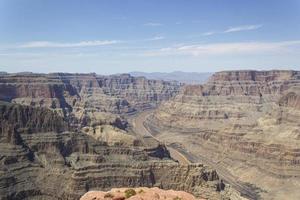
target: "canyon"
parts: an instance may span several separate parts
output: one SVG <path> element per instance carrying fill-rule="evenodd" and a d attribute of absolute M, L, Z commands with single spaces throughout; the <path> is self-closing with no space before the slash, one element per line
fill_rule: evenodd
<path fill-rule="evenodd" d="M 175 81 L 149 80 L 143 77 L 135 77 L 128 74 L 112 75 L 57 73 L 45 74 L 23 73 L 10 74 L 6 73 L 0 74 L 0 117 L 1 121 L 0 136 L 0 199 L 78 199 L 89 190 L 107 191 L 113 188 L 130 187 L 157 187 L 167 190 L 180 190 L 191 193 L 198 198 L 211 199 L 299 199 L 300 171 L 300 71 L 283 70 L 261 71 L 248 71 L 227 71 L 214 73 L 205 84 L 199 85 L 185 85 Z"/>
<path fill-rule="evenodd" d="M 299 199 L 300 171 L 300 112 L 299 108 L 300 98 L 300 71 L 274 70 L 272 71 L 227 71 L 215 73 L 208 82 L 202 85 L 185 86 L 176 97 L 164 103 L 157 109 L 146 117 L 144 123 L 147 128 L 155 137 L 183 153 L 195 162 L 201 162 L 214 167 L 220 176 L 234 185 L 238 188 L 243 185 L 242 190 L 248 190 L 255 191 L 258 196 L 251 198 L 274 199 Z"/>
<path fill-rule="evenodd" d="M 239 196 L 237 192 L 221 183 L 217 172 L 211 167 L 199 163 L 183 165 L 174 160 L 165 146 L 154 139 L 136 134 L 127 119 L 139 112 L 154 107 L 158 104 L 175 96 L 180 91 L 180 85 L 174 82 L 148 80 L 142 77 L 136 78 L 126 74 L 109 76 L 102 76 L 94 74 L 34 74 L 30 73 L 22 74 L 3 74 L 0 78 L 0 118 L 1 122 L 0 137 L 0 199 L 78 199 L 86 192 L 92 190 L 108 190 L 115 187 L 159 187 L 165 189 L 184 190 L 202 198 L 217 199 L 228 199 L 232 196 Z M 222 187 L 222 191 L 218 188 Z"/>

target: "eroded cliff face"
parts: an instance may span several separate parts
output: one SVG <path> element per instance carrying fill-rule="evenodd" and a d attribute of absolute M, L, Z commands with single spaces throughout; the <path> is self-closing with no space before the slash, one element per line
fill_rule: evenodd
<path fill-rule="evenodd" d="M 264 190 L 261 194 L 264 198 L 284 198 L 295 199 L 299 198 L 300 170 L 300 112 L 299 108 L 300 76 L 300 71 L 230 71 L 215 73 L 205 85 L 186 86 L 173 100 L 163 103 L 149 119 L 146 124 L 160 139 L 167 141 L 181 144 L 183 148 L 202 159 L 209 159 L 213 164 L 217 164 L 229 171 L 241 181 L 250 183 Z"/>
<path fill-rule="evenodd" d="M 78 199 L 86 192 L 90 190 L 108 190 L 114 187 L 137 187 L 142 186 L 151 187 L 156 186 L 167 189 L 184 190 L 206 198 L 219 199 L 227 195 L 216 192 L 216 185 L 219 180 L 216 171 L 208 167 L 198 164 L 181 166 L 170 158 L 166 149 L 160 146 L 155 149 L 146 149 L 141 146 L 127 146 L 109 145 L 105 142 L 99 141 L 80 131 L 74 132 L 73 128 L 57 111 L 43 108 L 0 102 L 0 120 L 1 124 L 0 135 L 0 199 Z"/>
<path fill-rule="evenodd" d="M 52 74 L 5 74 L 0 76 L 0 100 L 27 105 L 54 109 L 61 113 L 62 116 L 67 117 L 72 121 L 72 125 L 81 128 L 85 126 L 108 125 L 115 125 L 122 129 L 126 129 L 126 122 L 120 115 L 131 113 L 153 106 L 162 101 L 167 100 L 179 92 L 179 85 L 174 82 L 169 82 L 152 80 L 148 80 L 142 77 L 136 78 L 126 74 L 107 76 L 102 76 L 94 74 L 78 74 L 54 73 Z"/>
<path fill-rule="evenodd" d="M 70 112 L 78 107 L 85 108 L 94 109 L 98 111 L 106 111 L 119 114 L 133 111 L 137 109 L 141 109 L 168 99 L 176 94 L 179 89 L 179 85 L 174 82 L 168 82 L 156 80 L 148 80 L 142 77 L 133 77 L 127 74 L 104 76 L 93 74 L 78 74 L 55 73 L 51 74 L 15 74 L 1 75 L 0 78 L 1 89 L 0 94 L 0 99 L 13 102 L 33 105 L 38 106 L 45 106 L 51 108 L 61 108 L 66 112 Z"/>
<path fill-rule="evenodd" d="M 180 85 L 174 82 L 148 80 L 142 77 L 135 78 L 127 74 L 104 76 L 93 74 L 77 74 L 63 73 L 41 74 L 28 73 L 24 74 L 0 74 L 0 100 L 29 106 L 48 108 L 55 111 L 68 122 L 73 129 L 84 132 L 99 140 L 104 140 L 110 144 L 118 143 L 133 144 L 137 142 L 135 138 L 122 134 L 128 130 L 128 123 L 125 116 L 154 106 L 163 101 L 169 99 L 178 93 Z"/>

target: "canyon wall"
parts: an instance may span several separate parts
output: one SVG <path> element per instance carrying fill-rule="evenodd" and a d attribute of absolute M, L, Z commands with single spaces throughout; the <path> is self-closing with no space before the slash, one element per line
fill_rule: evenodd
<path fill-rule="evenodd" d="M 122 129 L 126 129 L 126 120 L 121 116 L 155 106 L 162 101 L 167 100 L 179 92 L 179 83 L 153 80 L 148 80 L 142 77 L 135 78 L 127 74 L 104 76 L 93 74 L 73 74 L 63 73 L 41 74 L 27 73 L 25 74 L 0 74 L 0 100 L 32 106 L 49 108 L 55 110 L 70 121 L 72 126 L 79 128 L 86 126 L 112 125 Z"/>
<path fill-rule="evenodd" d="M 217 188 L 220 180 L 215 170 L 202 164 L 180 165 L 171 158 L 165 146 L 156 142 L 150 146 L 144 146 L 143 138 L 139 138 L 128 129 L 126 116 L 151 107 L 176 95 L 179 91 L 179 85 L 174 82 L 156 81 L 143 78 L 134 78 L 128 75 L 102 76 L 94 74 L 0 74 L 0 141 L 0 199 L 78 199 L 89 190 L 108 190 L 114 187 L 134 187 L 145 186 L 188 191 L 198 196 L 213 199 L 227 198 L 234 192 L 227 187 L 225 191 L 219 192 Z"/>
<path fill-rule="evenodd" d="M 151 187 L 156 186 L 167 189 L 185 190 L 200 196 L 218 200 L 223 195 L 215 190 L 219 179 L 216 171 L 204 165 L 198 164 L 181 166 L 170 158 L 165 148 L 158 147 L 157 153 L 153 153 L 154 149 L 148 151 L 141 146 L 110 146 L 103 142 L 97 140 L 82 132 L 73 132 L 71 127 L 57 111 L 43 108 L 0 102 L 0 120 L 1 124 L 0 135 L 0 199 L 78 199 L 86 192 L 90 190 L 108 190 L 114 187 L 133 187 L 144 186 Z"/>
<path fill-rule="evenodd" d="M 70 112 L 77 107 L 93 109 L 100 111 L 107 111 L 120 114 L 151 106 L 168 99 L 176 94 L 179 89 L 179 84 L 175 82 L 169 82 L 157 80 L 148 80 L 143 77 L 133 77 L 127 74 L 104 76 L 93 74 L 79 74 L 57 73 L 51 74 L 14 74 L 0 75 L 0 100 L 2 100 L 37 106 L 44 106 L 52 108 L 61 108 L 66 112 Z"/>
<path fill-rule="evenodd" d="M 273 71 L 227 71 L 215 73 L 205 85 L 199 85 L 185 86 L 175 98 L 162 104 L 148 119 L 145 124 L 158 138 L 171 144 L 175 144 L 191 154 L 198 156 L 199 160 L 208 160 L 210 164 L 217 165 L 233 174 L 240 181 L 249 183 L 256 187 L 261 188 L 261 194 L 264 198 L 277 199 L 284 198 L 295 199 L 300 198 L 298 194 L 300 179 L 300 112 L 299 108 L 300 98 L 300 71 L 275 70 Z"/>

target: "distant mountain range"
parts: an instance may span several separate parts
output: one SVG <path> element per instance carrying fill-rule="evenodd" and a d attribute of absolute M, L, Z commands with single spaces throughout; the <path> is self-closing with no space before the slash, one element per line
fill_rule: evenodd
<path fill-rule="evenodd" d="M 166 72 L 155 72 L 149 73 L 143 72 L 136 71 L 128 73 L 131 74 L 133 76 L 143 76 L 147 78 L 148 79 L 154 79 L 170 81 L 176 81 L 187 84 L 200 84 L 205 83 L 208 79 L 213 73 L 207 72 L 200 73 L 198 72 L 188 72 L 176 71 L 168 73 Z"/>
<path fill-rule="evenodd" d="M 181 83 L 188 84 L 204 84 L 213 73 L 211 72 L 184 72 L 180 71 L 168 72 L 153 72 L 149 73 L 145 72 L 135 71 L 133 72 L 129 72 L 129 74 L 136 77 L 140 77 L 142 76 L 148 79 L 160 80 L 171 81 L 177 81 Z M 33 72 L 28 72 L 24 72 L 10 73 L 10 74 L 21 75 L 33 74 Z M 0 75 L 4 76 L 5 75 L 9 75 L 9 73 L 8 73 L 4 71 L 0 71 Z"/>

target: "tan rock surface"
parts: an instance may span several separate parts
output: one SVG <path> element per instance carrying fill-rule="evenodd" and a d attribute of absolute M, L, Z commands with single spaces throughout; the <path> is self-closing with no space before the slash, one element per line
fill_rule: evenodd
<path fill-rule="evenodd" d="M 299 199 L 300 171 L 300 112 L 299 108 L 300 98 L 300 71 L 237 71 L 221 72 L 214 74 L 205 85 L 186 86 L 176 97 L 160 106 L 153 115 L 148 117 L 146 124 L 147 128 L 152 131 L 159 140 L 164 141 L 183 151 L 197 157 L 191 157 L 198 161 L 203 162 L 216 167 L 225 177 L 229 173 L 235 177 L 236 181 L 246 182 L 251 190 L 256 191 L 265 199 L 280 199 L 284 194 L 290 199 Z"/>
<path fill-rule="evenodd" d="M 152 188 L 142 187 L 138 187 L 140 188 L 132 188 L 136 193 L 135 195 L 125 199 L 132 200 L 199 200 L 201 199 L 197 198 L 190 194 L 186 192 L 182 191 L 166 190 L 160 189 L 156 187 Z M 80 198 L 80 200 L 113 200 L 125 198 L 125 191 L 129 189 L 130 188 L 115 188 L 107 192 L 95 191 L 91 191 L 87 193 Z"/>
<path fill-rule="evenodd" d="M 162 187 L 167 189 L 184 190 L 192 193 L 205 195 L 213 199 L 218 199 L 223 195 L 216 191 L 216 186 L 219 181 L 219 177 L 215 171 L 208 167 L 200 164 L 180 165 L 170 158 L 166 148 L 161 145 L 148 151 L 143 147 L 138 147 L 115 145 L 111 146 L 82 132 L 73 132 L 68 123 L 57 112 L 47 109 L 1 102 L 0 104 L 0 199 L 49 199 L 54 200 L 58 199 L 77 200 L 88 190 L 106 190 L 116 187 L 137 187 L 141 186 L 154 187 Z"/>
<path fill-rule="evenodd" d="M 143 146 L 144 142 L 137 145 L 135 136 L 131 133 L 125 118 L 127 114 L 131 114 L 138 110 L 143 110 L 171 97 L 178 92 L 178 85 L 174 83 L 136 78 L 126 75 L 102 76 L 91 74 L 9 74 L 0 77 L 0 99 L 7 102 L 0 102 L 0 198 L 21 200 L 26 199 L 40 199 L 55 200 L 59 199 L 72 200 L 78 199 L 89 190 L 108 190 L 115 187 L 162 187 L 167 189 L 184 190 L 196 194 L 202 194 L 211 199 L 219 199 L 223 194 L 216 190 L 219 178 L 215 170 L 201 164 L 194 164 L 182 166 L 170 158 L 169 153 L 164 145 L 156 143 L 150 146 Z"/>

